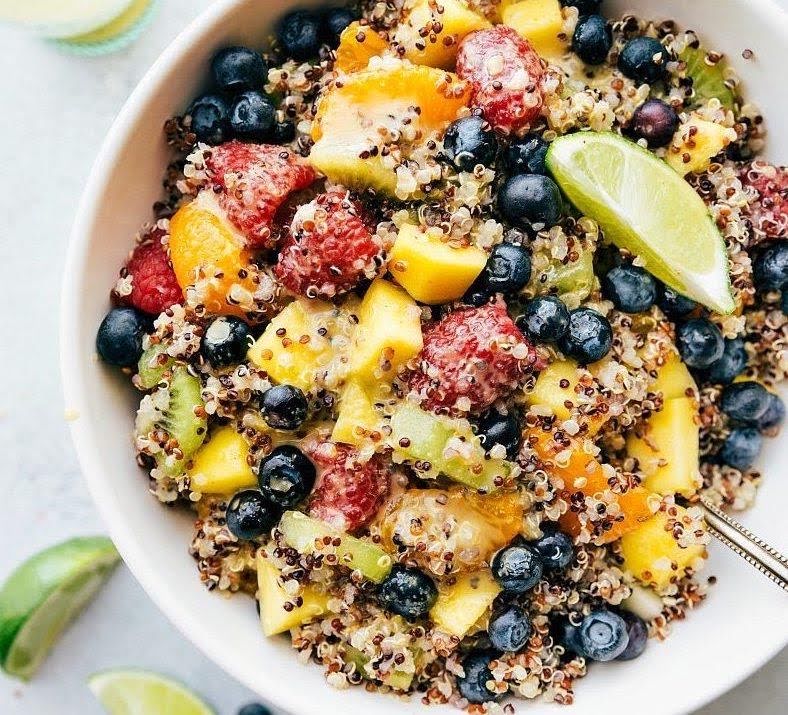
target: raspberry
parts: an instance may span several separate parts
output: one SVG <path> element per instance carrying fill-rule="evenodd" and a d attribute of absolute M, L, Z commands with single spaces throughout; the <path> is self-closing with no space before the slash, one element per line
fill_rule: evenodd
<path fill-rule="evenodd" d="M 134 250 L 121 275 L 125 275 L 131 278 L 131 294 L 121 296 L 121 302 L 129 304 L 144 312 L 157 315 L 174 304 L 182 302 L 183 298 L 182 290 L 176 278 L 164 241 L 168 236 L 164 229 L 157 226 L 148 232 Z"/>
<path fill-rule="evenodd" d="M 456 309 L 424 330 L 424 346 L 419 357 L 419 369 L 411 374 L 408 385 L 430 409 L 454 413 L 481 412 L 517 386 L 523 374 L 540 367 L 538 357 L 534 349 L 511 320 L 502 301 L 475 307 L 464 307 Z"/>
<path fill-rule="evenodd" d="M 284 286 L 295 293 L 312 298 L 319 297 L 330 298 L 353 289 L 364 279 L 374 278 L 383 263 L 383 246 L 379 238 L 374 235 L 363 219 L 361 204 L 350 198 L 346 190 L 334 187 L 298 209 L 280 252 L 275 273 Z"/>
<path fill-rule="evenodd" d="M 229 219 L 246 238 L 249 247 L 272 247 L 275 241 L 272 231 L 272 223 L 278 209 L 292 193 L 308 187 L 316 177 L 314 170 L 289 150 L 281 146 L 242 143 L 237 141 L 231 141 L 210 149 L 206 156 L 205 167 L 207 171 L 209 184 L 218 195 L 220 204 L 225 211 Z"/>
<path fill-rule="evenodd" d="M 544 71 L 541 59 L 528 41 L 524 39 L 512 28 L 501 25 L 492 28 L 474 31 L 466 36 L 460 44 L 457 59 L 457 74 L 462 78 L 470 81 L 473 88 L 473 104 L 481 108 L 487 121 L 496 129 L 508 133 L 527 128 L 539 115 L 543 104 L 543 90 L 541 82 Z"/>
<path fill-rule="evenodd" d="M 759 160 L 746 165 L 741 172 L 741 179 L 744 186 L 754 190 L 758 195 L 750 204 L 748 209 L 754 232 L 754 242 L 758 243 L 766 238 L 788 237 L 788 169 L 784 167 L 776 167 Z"/>
<path fill-rule="evenodd" d="M 310 456 L 320 469 L 317 485 L 311 496 L 308 507 L 309 514 L 328 523 L 341 531 L 354 532 L 370 522 L 380 508 L 390 489 L 390 470 L 382 456 L 374 455 L 369 461 L 361 462 L 357 452 L 348 447 L 324 441 L 310 451 Z"/>

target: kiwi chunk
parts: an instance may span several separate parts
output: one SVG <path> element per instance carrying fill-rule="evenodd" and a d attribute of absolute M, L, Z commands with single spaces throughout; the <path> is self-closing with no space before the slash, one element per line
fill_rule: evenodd
<path fill-rule="evenodd" d="M 693 98 L 696 105 L 702 104 L 713 98 L 717 98 L 725 109 L 733 110 L 736 102 L 737 97 L 734 90 L 726 84 L 725 79 L 726 62 L 722 59 L 715 64 L 711 65 L 706 60 L 708 53 L 704 47 L 693 47 L 688 45 L 680 54 L 679 58 L 686 63 L 686 76 L 692 79 L 694 94 Z"/>
<path fill-rule="evenodd" d="M 140 387 L 147 390 L 152 389 L 167 379 L 171 372 L 174 362 L 173 358 L 166 356 L 166 347 L 163 343 L 159 343 L 145 350 L 138 363 L 138 378 Z"/>
<path fill-rule="evenodd" d="M 381 682 L 386 685 L 396 690 L 407 691 L 411 686 L 414 677 L 414 673 L 394 670 L 385 675 Z M 353 663 L 356 667 L 357 672 L 366 680 L 371 679 L 366 670 L 365 667 L 369 659 L 364 653 L 351 646 L 347 645 L 345 655 L 346 660 Z"/>
<path fill-rule="evenodd" d="M 528 287 L 528 291 L 537 295 L 553 294 L 559 297 L 571 308 L 577 307 L 594 289 L 595 282 L 594 265 L 594 250 L 576 245 L 573 250 L 578 254 L 575 260 L 562 261 L 551 256 L 548 248 L 545 255 L 548 261 L 547 266 L 542 270 L 535 270 Z"/>

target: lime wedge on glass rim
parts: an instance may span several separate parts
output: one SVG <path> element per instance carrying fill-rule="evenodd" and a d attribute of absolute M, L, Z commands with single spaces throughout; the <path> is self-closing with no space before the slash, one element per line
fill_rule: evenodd
<path fill-rule="evenodd" d="M 43 661 L 60 634 L 88 603 L 104 583 L 121 559 L 110 540 L 105 537 L 75 538 L 42 551 L 33 556 L 16 569 L 0 588 L 0 665 L 8 674 L 26 680 L 32 676 Z"/>
<path fill-rule="evenodd" d="M 734 310 L 725 244 L 704 202 L 688 183 L 666 163 L 642 147 L 614 133 L 581 132 L 560 137 L 551 144 L 547 154 L 547 166 L 564 193 L 580 212 L 597 221 L 609 241 L 639 257 L 647 270 L 674 290 L 720 313 L 730 313 Z"/>
<path fill-rule="evenodd" d="M 130 669 L 114 669 L 95 674 L 88 679 L 88 686 L 110 715 L 214 715 L 215 711 L 190 690 L 180 683 L 164 676 L 149 671 Z"/>

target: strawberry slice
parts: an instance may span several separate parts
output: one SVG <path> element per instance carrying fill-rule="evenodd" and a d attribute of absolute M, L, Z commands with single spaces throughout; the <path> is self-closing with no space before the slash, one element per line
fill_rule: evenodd
<path fill-rule="evenodd" d="M 788 237 L 788 168 L 773 166 L 762 160 L 757 160 L 744 166 L 740 173 L 742 184 L 755 192 L 757 197 L 746 207 L 752 223 L 755 241 L 759 242 L 767 238 Z"/>

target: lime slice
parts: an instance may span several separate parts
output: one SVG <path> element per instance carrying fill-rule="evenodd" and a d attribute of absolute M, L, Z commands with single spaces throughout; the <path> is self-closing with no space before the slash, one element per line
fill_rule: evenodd
<path fill-rule="evenodd" d="M 167 677 L 148 671 L 128 669 L 115 669 L 95 674 L 89 678 L 88 685 L 109 715 L 214 715 L 215 711 L 185 686 Z"/>
<path fill-rule="evenodd" d="M 33 675 L 60 634 L 88 603 L 110 575 L 120 558 L 111 541 L 104 536 L 73 539 L 47 549 L 33 556 L 12 573 L 0 590 L 0 665 L 8 674 L 27 680 Z"/>
<path fill-rule="evenodd" d="M 735 306 L 731 291 L 727 254 L 723 240 L 701 198 L 684 179 L 663 161 L 633 142 L 613 133 L 582 132 L 560 137 L 552 143 L 547 155 L 547 165 L 564 193 L 580 211 L 598 222 L 608 240 L 640 257 L 649 271 L 673 289 L 720 313 L 731 313 Z"/>

